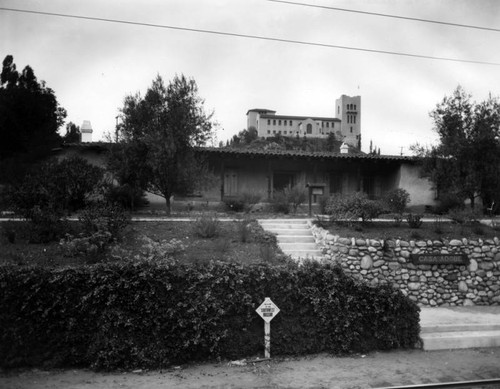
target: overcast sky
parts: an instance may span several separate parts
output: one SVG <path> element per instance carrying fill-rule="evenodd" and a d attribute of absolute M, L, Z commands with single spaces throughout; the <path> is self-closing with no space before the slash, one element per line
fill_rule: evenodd
<path fill-rule="evenodd" d="M 450 95 L 459 84 L 478 101 L 500 94 L 500 66 L 442 61 L 332 48 L 126 24 L 23 13 L 0 10 L 0 56 L 13 55 L 18 71 L 30 64 L 38 78 L 54 90 L 59 102 L 68 112 L 67 120 L 81 125 L 84 120 L 90 120 L 94 129 L 93 140 L 102 140 L 106 132 L 112 132 L 125 95 L 144 92 L 158 73 L 167 81 L 181 73 L 196 80 L 207 111 L 213 110 L 219 126 L 217 138 L 223 142 L 246 127 L 246 111 L 252 108 L 268 108 L 284 115 L 335 117 L 334 102 L 341 94 L 362 96 L 362 151 L 368 151 L 370 140 L 385 154 L 409 154 L 409 146 L 416 142 L 431 144 L 437 139 L 428 114 L 445 95 Z M 265 0 L 105 0 L 0 0 L 0 7 L 100 18 L 265 37 L 411 54 L 500 63 L 500 32 L 450 26 L 272 2 Z M 304 3 L 500 29 L 500 2 L 493 0 L 350 0 L 296 0 Z"/>

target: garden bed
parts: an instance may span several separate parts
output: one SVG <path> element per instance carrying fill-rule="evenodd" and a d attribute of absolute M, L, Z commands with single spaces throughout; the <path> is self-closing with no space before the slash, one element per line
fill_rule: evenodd
<path fill-rule="evenodd" d="M 493 227 L 478 223 L 465 225 L 447 221 L 429 221 L 423 222 L 419 228 L 410 228 L 406 222 L 402 222 L 399 226 L 393 221 L 358 222 L 353 222 L 348 225 L 346 224 L 327 223 L 323 222 L 319 223 L 322 227 L 329 230 L 332 234 L 344 237 L 349 237 L 371 239 L 389 239 L 412 240 L 428 240 L 459 239 L 463 238 L 476 239 L 489 239 L 500 235 L 500 231 L 498 227 Z"/>
<path fill-rule="evenodd" d="M 246 221 L 243 228 L 243 221 L 227 221 L 219 223 L 220 231 L 217 237 L 209 238 L 202 238 L 196 235 L 193 227 L 194 221 L 159 221 L 150 222 L 133 222 L 125 229 L 123 236 L 114 249 L 109 250 L 107 260 L 111 254 L 117 260 L 124 257 L 133 258 L 146 250 L 148 244 L 144 236 L 156 242 L 169 242 L 173 240 L 179 241 L 183 248 L 172 254 L 178 260 L 189 263 L 207 262 L 211 260 L 233 261 L 245 264 L 262 262 L 279 263 L 283 261 L 283 256 L 268 234 L 263 231 L 256 221 Z M 86 264 L 93 263 L 103 260 L 104 255 L 100 257 L 67 256 L 58 241 L 44 244 L 33 244 L 28 242 L 28 238 L 22 231 L 21 222 L 8 222 L 12 225 L 19 223 L 14 243 L 10 243 L 3 232 L 0 237 L 0 263 L 12 263 L 22 265 L 60 266 Z M 68 230 L 74 233 L 77 228 L 77 222 L 68 222 Z M 4 221 L 0 226 L 6 226 Z"/>

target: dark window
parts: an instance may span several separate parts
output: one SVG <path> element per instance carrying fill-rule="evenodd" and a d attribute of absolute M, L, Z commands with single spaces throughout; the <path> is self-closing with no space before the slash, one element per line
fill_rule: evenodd
<path fill-rule="evenodd" d="M 338 193 L 342 193 L 342 174 L 339 172 L 335 172 L 330 175 L 330 192 L 331 194 Z"/>
<path fill-rule="evenodd" d="M 273 125 L 276 125 L 276 120 L 274 118 L 273 123 Z"/>
<path fill-rule="evenodd" d="M 270 134 L 270 130 L 267 130 L 267 133 Z"/>
<path fill-rule="evenodd" d="M 293 124 L 292 120 L 290 120 L 289 123 L 290 126 L 294 125 Z"/>
<path fill-rule="evenodd" d="M 326 125 L 327 128 L 329 128 L 329 122 L 327 122 Z"/>
<path fill-rule="evenodd" d="M 274 191 L 278 191 L 283 190 L 286 188 L 292 188 L 294 185 L 294 174 L 292 173 L 288 173 L 282 172 L 284 173 L 274 173 L 273 178 L 273 187 Z"/>
<path fill-rule="evenodd" d="M 312 124 L 310 123 L 308 123 L 306 127 L 307 134 L 312 134 Z"/>
<path fill-rule="evenodd" d="M 352 133 L 353 132 L 353 128 L 351 126 L 350 128 L 350 132 Z"/>
<path fill-rule="evenodd" d="M 268 126 L 269 125 L 271 124 L 271 120 L 269 118 L 267 121 Z"/>
<path fill-rule="evenodd" d="M 278 125 L 282 126 L 281 125 L 281 120 L 279 120 L 278 123 Z"/>
<path fill-rule="evenodd" d="M 375 196 L 375 180 L 373 176 L 364 176 L 362 182 L 363 188 L 363 192 L 367 194 L 369 198 L 373 199 Z"/>

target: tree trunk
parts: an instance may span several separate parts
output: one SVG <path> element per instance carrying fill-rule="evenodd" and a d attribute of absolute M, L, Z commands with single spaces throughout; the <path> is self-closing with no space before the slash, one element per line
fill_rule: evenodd
<path fill-rule="evenodd" d="M 168 195 L 165 196 L 166 204 L 166 215 L 169 216 L 171 215 L 171 205 L 170 196 Z"/>

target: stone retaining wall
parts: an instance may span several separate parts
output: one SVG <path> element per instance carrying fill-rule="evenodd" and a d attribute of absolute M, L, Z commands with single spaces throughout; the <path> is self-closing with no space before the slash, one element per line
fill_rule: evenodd
<path fill-rule="evenodd" d="M 318 245 L 322 248 L 325 260 L 338 262 L 347 274 L 375 285 L 382 283 L 390 283 L 399 289 L 412 300 L 423 306 L 500 305 L 500 240 L 496 237 L 492 239 L 478 240 L 458 239 L 438 241 L 424 240 L 412 241 L 344 238 L 331 234 L 327 231 L 311 224 L 312 231 Z M 415 265 L 410 260 L 411 254 L 466 254 L 470 262 L 466 265 Z"/>

